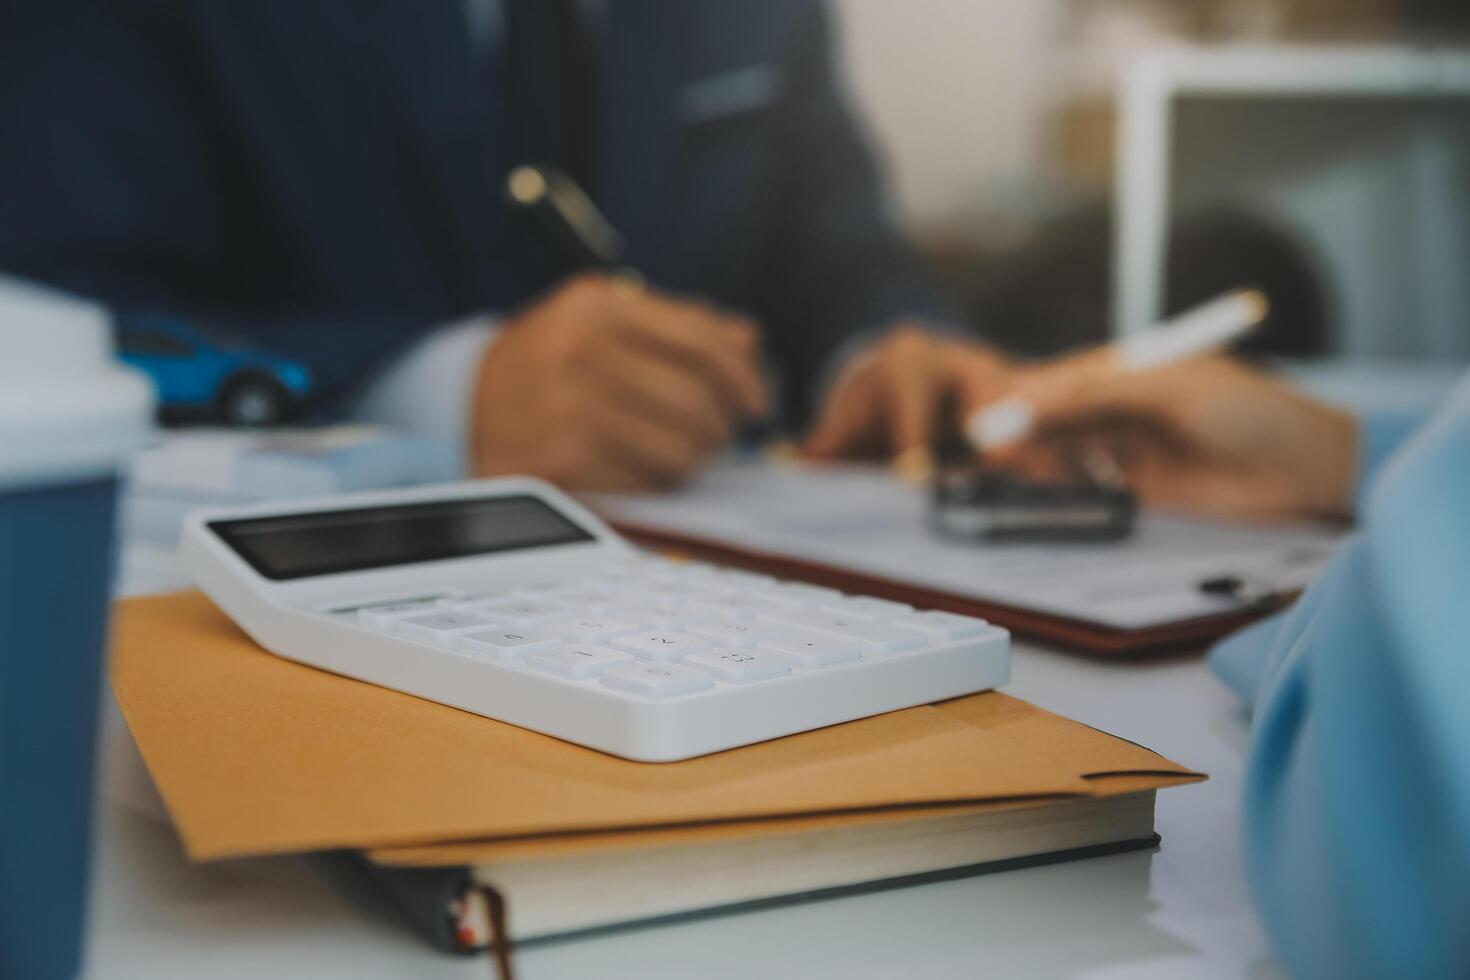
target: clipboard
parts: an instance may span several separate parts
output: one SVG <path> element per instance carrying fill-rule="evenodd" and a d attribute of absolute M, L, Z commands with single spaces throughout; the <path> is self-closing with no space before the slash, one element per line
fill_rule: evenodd
<path fill-rule="evenodd" d="M 713 468 L 688 488 L 666 497 L 592 496 L 586 502 L 616 529 L 642 546 L 682 556 L 985 619 L 1024 637 L 1100 658 L 1141 657 L 1195 651 L 1262 616 L 1269 606 L 1201 586 L 1231 576 L 1273 583 L 1275 593 L 1293 594 L 1308 584 L 1333 551 L 1340 531 L 1317 525 L 1271 526 L 1223 524 L 1144 514 L 1133 540 L 1063 547 L 969 544 L 934 539 L 925 520 L 926 495 L 876 467 L 767 461 L 727 463 Z M 1120 601 L 1084 603 L 1082 588 L 1067 595 L 1064 580 L 1083 564 L 1091 566 L 1088 589 L 1116 588 Z M 1034 582 L 1024 587 L 997 587 L 996 562 L 1006 563 L 1013 554 Z M 1129 598 L 1130 591 L 1158 594 L 1140 604 Z"/>
<path fill-rule="evenodd" d="M 774 576 L 907 603 L 914 606 L 979 617 L 1009 630 L 1020 637 L 1057 645 L 1072 651 L 1102 657 L 1142 657 L 1196 651 L 1265 615 L 1263 610 L 1253 607 L 1156 626 L 1136 629 L 1119 629 L 1068 617 L 1048 615 L 826 565 L 758 552 L 731 545 L 613 519 L 609 522 L 618 531 L 646 548 Z"/>

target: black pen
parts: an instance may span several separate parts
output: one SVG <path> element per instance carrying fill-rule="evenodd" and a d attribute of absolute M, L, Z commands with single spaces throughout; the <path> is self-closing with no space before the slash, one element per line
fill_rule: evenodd
<path fill-rule="evenodd" d="M 552 239 L 580 269 L 600 269 L 629 284 L 641 285 L 644 280 L 640 273 L 624 263 L 625 242 L 621 234 L 610 224 L 590 198 L 573 179 L 556 169 L 523 164 L 512 170 L 506 180 L 506 196 L 511 203 L 527 212 L 542 225 Z"/>
<path fill-rule="evenodd" d="M 641 290 L 646 283 L 642 273 L 624 262 L 625 241 L 574 179 L 554 168 L 524 165 L 512 169 L 506 180 L 506 196 L 511 203 L 532 215 L 548 234 L 581 269 L 598 269 L 608 272 L 616 282 L 634 290 Z M 748 421 L 736 436 L 736 444 L 756 448 L 769 440 L 773 428 L 768 419 Z"/>

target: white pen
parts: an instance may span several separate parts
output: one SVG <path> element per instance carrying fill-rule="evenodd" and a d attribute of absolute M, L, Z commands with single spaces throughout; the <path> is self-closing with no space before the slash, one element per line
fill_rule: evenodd
<path fill-rule="evenodd" d="M 1243 289 L 1229 293 L 1188 310 L 1145 332 L 1116 341 L 1081 356 L 1089 360 L 1089 370 L 1116 372 L 1140 371 L 1184 360 L 1222 348 L 1252 330 L 1265 319 L 1270 306 L 1264 294 L 1254 289 Z M 965 430 L 969 440 L 978 450 L 994 449 L 1016 441 L 1028 435 L 1034 423 L 1034 408 L 1024 398 L 1015 396 L 1002 399 L 973 413 L 966 421 Z"/>

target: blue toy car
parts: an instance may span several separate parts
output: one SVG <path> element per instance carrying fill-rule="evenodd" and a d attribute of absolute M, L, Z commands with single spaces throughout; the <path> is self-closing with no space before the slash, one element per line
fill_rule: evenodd
<path fill-rule="evenodd" d="M 148 373 L 157 388 L 161 413 L 166 418 L 206 417 L 237 427 L 261 427 L 279 424 L 295 416 L 314 386 L 309 369 L 300 363 L 215 337 L 207 336 L 177 317 L 155 314 L 129 314 L 117 318 L 117 340 L 120 359 Z"/>

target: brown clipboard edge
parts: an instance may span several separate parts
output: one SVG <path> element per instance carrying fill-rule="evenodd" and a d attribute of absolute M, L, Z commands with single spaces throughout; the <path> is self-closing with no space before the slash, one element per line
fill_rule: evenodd
<path fill-rule="evenodd" d="M 1137 658 L 1194 652 L 1263 615 L 1260 610 L 1244 609 L 1139 629 L 1120 629 L 1073 618 L 1050 615 L 917 586 L 864 573 L 610 518 L 612 528 L 645 547 L 823 586 L 983 618 L 1021 637 L 1055 644 L 1075 652 L 1103 658 Z"/>

